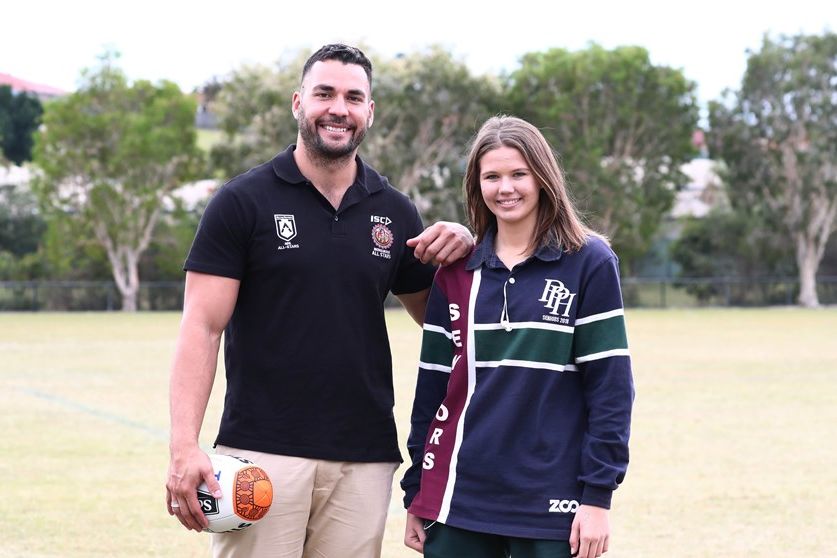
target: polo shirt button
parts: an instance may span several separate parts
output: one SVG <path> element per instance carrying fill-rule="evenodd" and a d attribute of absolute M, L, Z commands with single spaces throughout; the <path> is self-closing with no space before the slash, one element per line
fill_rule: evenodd
<path fill-rule="evenodd" d="M 515 279 L 512 277 L 507 281 L 511 284 L 514 284 L 515 283 Z"/>

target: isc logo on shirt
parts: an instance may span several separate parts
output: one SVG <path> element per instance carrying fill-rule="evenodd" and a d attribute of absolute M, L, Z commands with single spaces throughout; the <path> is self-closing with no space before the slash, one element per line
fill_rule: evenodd
<path fill-rule="evenodd" d="M 575 513 L 579 507 L 579 503 L 575 500 L 571 500 L 549 499 L 549 507 L 548 511 L 551 513 Z"/>
<path fill-rule="evenodd" d="M 372 223 L 380 223 L 384 225 L 388 225 L 392 223 L 392 221 L 389 217 L 372 215 L 370 219 Z"/>

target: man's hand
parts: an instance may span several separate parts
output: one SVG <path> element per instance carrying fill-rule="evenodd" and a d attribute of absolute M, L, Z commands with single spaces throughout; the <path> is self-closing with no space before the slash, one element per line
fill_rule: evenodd
<path fill-rule="evenodd" d="M 423 545 L 426 538 L 426 534 L 424 530 L 424 520 L 408 512 L 407 515 L 405 535 L 404 542 L 406 546 L 420 553 L 423 553 Z"/>
<path fill-rule="evenodd" d="M 594 558 L 599 557 L 608 550 L 610 529 L 609 522 L 609 510 L 591 505 L 581 505 L 578 509 L 572 524 L 569 542 L 572 555 L 578 558 Z"/>
<path fill-rule="evenodd" d="M 213 469 L 208 455 L 199 448 L 195 447 L 185 451 L 172 452 L 166 485 L 167 491 L 166 498 L 168 513 L 176 516 L 183 526 L 190 530 L 201 531 L 208 526 L 208 521 L 202 511 L 197 499 L 197 488 L 201 482 L 205 482 L 210 492 L 217 498 L 222 497 L 222 491 L 214 475 Z"/>
<path fill-rule="evenodd" d="M 440 221 L 426 228 L 422 233 L 415 237 L 407 240 L 407 246 L 414 248 L 415 256 L 423 263 L 431 262 L 435 265 L 448 265 L 469 254 L 474 245 L 474 238 L 467 228 L 457 223 Z"/>

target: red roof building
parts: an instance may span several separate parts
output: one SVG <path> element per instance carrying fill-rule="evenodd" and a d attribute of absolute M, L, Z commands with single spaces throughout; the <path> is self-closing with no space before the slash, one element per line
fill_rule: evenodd
<path fill-rule="evenodd" d="M 55 87 L 36 83 L 21 79 L 6 73 L 0 73 L 0 86 L 7 85 L 11 87 L 13 93 L 26 93 L 37 96 L 41 100 L 45 100 L 66 95 L 67 92 Z"/>

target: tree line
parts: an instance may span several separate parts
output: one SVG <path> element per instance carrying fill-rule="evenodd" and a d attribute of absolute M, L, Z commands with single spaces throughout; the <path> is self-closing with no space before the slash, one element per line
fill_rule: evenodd
<path fill-rule="evenodd" d="M 169 82 L 129 81 L 117 65 L 118 55 L 105 52 L 97 66 L 84 72 L 77 92 L 44 105 L 31 152 L 36 177 L 28 190 L 4 189 L 0 221 L 0 279 L 45 278 L 113 278 L 123 297 L 123 309 L 134 309 L 140 279 L 177 279 L 201 210 L 182 207 L 171 194 L 186 181 L 207 177 L 224 180 L 269 159 L 296 139 L 296 124 L 289 108 L 307 52 L 272 66 L 244 66 L 205 87 L 218 122 L 219 134 L 210 149 L 198 149 L 194 98 Z M 552 49 L 524 54 L 517 68 L 501 75 L 476 75 L 441 46 L 389 58 L 373 55 L 376 121 L 360 153 L 416 202 L 426 221 L 441 219 L 462 221 L 461 184 L 467 145 L 480 123 L 495 113 L 515 114 L 537 125 L 555 147 L 573 193 L 589 224 L 612 239 L 626 276 L 641 272 L 660 235 L 679 188 L 687 182 L 680 166 L 699 155 L 690 138 L 700 124 L 694 84 L 681 70 L 653 64 L 647 51 L 639 47 L 602 48 L 594 43 L 581 50 Z M 760 50 L 750 53 L 740 88 L 710 103 L 707 134 L 711 154 L 724 185 L 724 200 L 707 217 L 686 220 L 669 253 L 683 276 L 751 276 L 799 274 L 799 304 L 817 306 L 816 278 L 837 223 L 837 34 L 826 32 L 820 35 L 764 37 Z M 4 131 L 4 97 L 0 89 L 0 132 Z M 691 285 L 698 297 L 711 295 Z"/>

